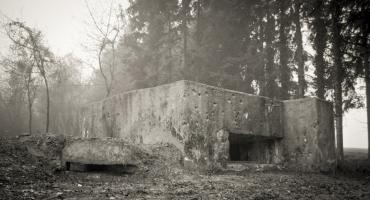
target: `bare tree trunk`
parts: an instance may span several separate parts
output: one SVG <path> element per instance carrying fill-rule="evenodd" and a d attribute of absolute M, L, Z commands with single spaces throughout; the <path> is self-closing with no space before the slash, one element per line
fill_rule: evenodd
<path fill-rule="evenodd" d="M 202 0 L 198 0 L 196 3 L 196 27 L 195 38 L 196 44 L 198 49 L 200 49 L 202 45 L 201 42 L 201 32 L 202 28 L 201 23 Z M 199 63 L 194 67 L 196 67 L 197 68 L 193 71 L 197 73 L 195 73 L 195 81 L 199 82 L 201 78 L 202 69 L 200 68 L 203 67 L 199 65 Z"/>
<path fill-rule="evenodd" d="M 40 48 L 38 45 L 32 32 L 29 28 L 26 28 L 26 29 L 29 34 L 30 35 L 33 46 L 32 50 L 33 52 L 33 56 L 37 64 L 36 64 L 40 72 L 45 84 L 46 90 L 47 100 L 46 98 L 47 103 L 46 118 L 46 125 L 45 132 L 48 133 L 49 131 L 50 110 L 50 101 L 49 88 L 47 79 L 46 75 L 44 59 L 42 55 L 41 56 Z"/>
<path fill-rule="evenodd" d="M 264 47 L 263 44 L 265 40 L 264 33 L 264 29 L 265 25 L 263 19 L 263 17 L 260 17 L 259 21 L 258 30 L 258 45 L 257 45 L 260 55 L 262 55 L 264 51 Z M 265 94 L 266 88 L 265 89 L 266 83 L 266 81 L 264 73 L 265 73 L 264 64 L 264 62 L 262 62 L 261 66 L 258 68 L 260 69 L 258 77 L 260 77 L 259 84 L 259 95 L 260 95 L 266 96 L 266 92 Z"/>
<path fill-rule="evenodd" d="M 342 39 L 340 34 L 341 30 L 340 18 L 341 16 L 341 8 L 339 4 L 335 3 L 333 6 L 332 15 L 332 23 L 333 45 L 334 67 L 334 94 L 335 116 L 336 131 L 337 139 L 337 155 L 339 161 L 343 160 L 344 155 L 343 152 L 343 112 L 342 107 L 343 103 L 342 98 L 342 86 L 343 78 L 342 71 L 343 73 L 342 64 L 342 58 L 343 54 L 341 49 L 342 47 L 341 42 L 342 44 Z"/>
<path fill-rule="evenodd" d="M 115 73 L 116 63 L 116 53 L 115 42 L 111 42 L 112 54 L 111 63 L 109 69 L 110 73 L 110 77 L 111 79 L 109 83 L 109 94 L 111 94 L 113 89 Z M 116 40 L 115 38 L 114 41 Z M 118 36 L 118 33 L 117 34 Z"/>
<path fill-rule="evenodd" d="M 281 89 L 280 98 L 284 100 L 289 99 L 289 82 L 290 76 L 288 66 L 288 59 L 289 55 L 288 54 L 287 39 L 286 32 L 287 22 L 287 18 L 285 12 L 287 7 L 285 1 L 281 1 L 279 2 L 280 18 L 279 37 L 280 43 L 279 47 L 280 55 L 280 73 Z"/>
<path fill-rule="evenodd" d="M 46 124 L 46 128 L 45 130 L 47 134 L 49 131 L 49 126 L 50 110 L 50 99 L 49 88 L 48 81 L 46 77 L 46 75 L 44 72 L 43 77 L 46 89 L 47 103 Z"/>
<path fill-rule="evenodd" d="M 29 134 L 33 135 L 32 134 L 32 106 L 33 102 L 31 98 L 30 83 L 31 85 L 31 73 L 29 73 L 27 81 L 27 94 L 28 104 L 29 118 L 28 122 Z"/>
<path fill-rule="evenodd" d="M 370 80 L 369 57 L 368 53 L 366 53 L 364 59 L 365 76 L 366 94 L 366 100 L 367 118 L 367 122 L 368 140 L 368 160 L 370 160 Z"/>
<path fill-rule="evenodd" d="M 344 155 L 343 152 L 343 120 L 342 101 L 342 90 L 341 83 L 335 83 L 335 104 L 334 102 L 335 108 L 335 124 L 336 128 L 337 144 L 337 151 L 338 161 L 343 160 Z"/>
<path fill-rule="evenodd" d="M 273 10 L 269 4 L 267 7 L 267 26 L 265 34 L 266 48 L 266 57 L 265 78 L 266 82 L 265 91 L 265 95 L 269 97 L 275 97 L 274 78 L 273 73 L 274 75 L 274 54 L 273 43 L 274 37 L 275 21 L 273 15 Z"/>
<path fill-rule="evenodd" d="M 30 43 L 31 46 L 26 46 L 29 44 L 23 44 L 16 40 L 10 36 L 8 37 L 17 45 L 30 49 L 32 52 L 32 56 L 41 75 L 44 80 L 46 89 L 47 100 L 46 121 L 46 130 L 44 131 L 48 132 L 49 130 L 50 107 L 50 102 L 49 87 L 46 74 L 45 67 L 45 61 L 46 63 L 45 55 L 43 52 L 47 51 L 42 46 L 42 45 L 38 39 L 39 36 L 36 34 L 34 34 L 33 30 L 22 23 L 20 22 L 14 21 L 10 23 L 11 26 L 15 26 L 26 31 L 29 37 L 28 39 L 27 37 L 27 43 L 31 42 Z M 30 74 L 33 71 L 31 70 Z M 32 111 L 32 106 L 31 109 Z"/>
<path fill-rule="evenodd" d="M 366 96 L 366 102 L 367 118 L 367 122 L 368 140 L 368 160 L 370 160 L 370 75 L 369 56 L 369 50 L 366 48 L 368 44 L 367 43 L 367 38 L 368 34 L 364 34 L 362 43 L 363 43 L 364 50 L 363 55 L 363 59 L 364 59 L 363 63 L 365 74 L 365 78 Z"/>
<path fill-rule="evenodd" d="M 167 82 L 171 83 L 174 80 L 172 59 L 172 33 L 171 20 L 169 17 L 168 24 L 168 42 L 167 40 L 168 44 L 168 56 L 170 60 L 170 63 L 168 64 L 169 68 L 168 70 L 169 70 Z"/>
<path fill-rule="evenodd" d="M 110 95 L 110 91 L 109 86 L 108 79 L 106 75 L 103 70 L 103 64 L 101 58 L 102 60 L 102 54 L 104 49 L 106 45 L 105 42 L 106 42 L 105 39 L 104 39 L 99 49 L 98 54 L 98 63 L 100 72 L 104 80 L 105 90 L 106 88 L 106 93 L 105 97 L 108 97 Z"/>
<path fill-rule="evenodd" d="M 300 16 L 301 4 L 300 2 L 296 2 L 295 7 L 295 13 L 294 22 L 296 26 L 295 35 L 296 45 L 297 43 L 296 55 L 295 57 L 297 62 L 298 68 L 298 98 L 303 98 L 305 94 L 306 83 L 305 80 L 305 73 L 304 68 L 303 53 L 302 36 L 301 27 Z"/>
<path fill-rule="evenodd" d="M 187 75 L 186 71 L 189 69 L 187 69 L 188 65 L 188 55 L 187 38 L 188 34 L 187 19 L 187 15 L 188 13 L 190 0 L 182 0 L 182 24 L 183 42 L 183 71 L 185 75 Z"/>
<path fill-rule="evenodd" d="M 316 80 L 315 79 L 316 87 L 316 93 L 317 97 L 321 99 L 325 99 L 325 65 L 324 54 L 326 46 L 326 30 L 325 23 L 323 17 L 323 8 L 322 8 L 324 4 L 322 0 L 316 0 L 315 4 L 314 18 L 313 23 L 316 35 L 314 39 L 314 48 L 316 52 L 316 55 L 314 60 Z"/>

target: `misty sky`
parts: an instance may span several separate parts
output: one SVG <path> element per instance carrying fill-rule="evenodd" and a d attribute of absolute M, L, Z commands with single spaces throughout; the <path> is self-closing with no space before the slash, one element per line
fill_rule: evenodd
<path fill-rule="evenodd" d="M 0 0 L 0 20 L 5 15 L 13 19 L 18 19 L 25 22 L 28 26 L 35 27 L 40 30 L 44 35 L 46 43 L 56 55 L 61 56 L 72 53 L 78 57 L 86 58 L 87 54 L 82 46 L 86 41 L 86 35 L 87 27 L 86 23 L 89 19 L 88 11 L 84 0 Z M 351 147 L 367 148 L 366 110 L 363 109 L 359 110 L 353 110 L 345 114 L 344 121 L 344 147 Z M 9 42 L 1 30 L 0 41 L 0 55 L 6 55 Z M 99 13 L 99 8 L 104 8 L 104 2 L 108 3 L 109 1 L 87 0 Z M 125 6 L 129 3 L 124 0 L 117 1 Z"/>

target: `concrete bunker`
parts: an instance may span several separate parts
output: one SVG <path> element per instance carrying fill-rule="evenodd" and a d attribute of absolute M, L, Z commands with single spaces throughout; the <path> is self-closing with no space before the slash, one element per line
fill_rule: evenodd
<path fill-rule="evenodd" d="M 178 81 L 173 83 L 145 89 L 136 90 L 116 95 L 88 105 L 80 113 L 81 131 L 78 136 L 82 139 L 74 141 L 64 149 L 63 155 L 66 162 L 82 162 L 86 164 L 133 164 L 135 160 L 126 146 L 120 143 L 139 144 L 148 144 L 169 143 L 177 147 L 183 154 L 184 162 L 190 163 L 199 170 L 206 170 L 226 166 L 228 162 L 247 162 L 282 165 L 299 170 L 311 171 L 324 170 L 333 166 L 335 162 L 335 148 L 333 114 L 332 105 L 328 102 L 315 98 L 310 98 L 282 101 L 225 89 L 190 81 Z M 100 142 L 109 138 L 107 142 Z"/>

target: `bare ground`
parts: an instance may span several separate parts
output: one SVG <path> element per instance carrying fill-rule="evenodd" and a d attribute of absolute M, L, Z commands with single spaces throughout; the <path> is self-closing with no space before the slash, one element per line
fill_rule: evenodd
<path fill-rule="evenodd" d="M 368 176 L 359 174 L 339 173 L 326 175 L 276 171 L 272 172 L 245 173 L 233 174 L 200 175 L 195 173 L 183 170 L 173 163 L 169 164 L 159 161 L 162 157 L 158 155 L 149 156 L 148 161 L 141 166 L 133 173 L 111 172 L 80 172 L 60 171 L 58 166 L 54 165 L 52 159 L 48 160 L 30 153 L 30 148 L 26 148 L 24 143 L 14 140 L 2 140 L 0 142 L 0 199 L 365 199 L 370 199 L 370 180 Z M 53 140 L 47 140 L 48 145 L 54 146 Z M 36 145 L 41 146 L 43 142 L 37 142 Z M 161 147 L 158 151 L 164 151 Z"/>

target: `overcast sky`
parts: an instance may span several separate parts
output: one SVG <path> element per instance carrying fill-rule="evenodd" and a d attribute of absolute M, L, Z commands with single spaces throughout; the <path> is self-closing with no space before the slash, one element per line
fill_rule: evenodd
<path fill-rule="evenodd" d="M 35 27 L 40 30 L 41 30 L 45 37 L 47 43 L 57 55 L 62 55 L 72 52 L 78 54 L 80 54 L 82 50 L 80 44 L 83 42 L 84 36 L 83 32 L 84 28 L 83 20 L 86 16 L 86 12 L 84 0 L 0 0 L 0 11 L 4 14 L 13 19 L 18 19 L 26 22 L 28 26 Z M 1 48 L 4 50 L 9 41 L 7 41 L 1 41 Z M 0 37 L 4 40 L 7 38 Z"/>
<path fill-rule="evenodd" d="M 61 56 L 70 53 L 82 58 L 86 56 L 85 49 L 81 46 L 86 42 L 86 32 L 87 30 L 86 23 L 89 19 L 88 11 L 84 0 L 0 0 L 0 20 L 3 15 L 26 22 L 27 25 L 41 30 L 48 45 L 56 55 Z M 367 148 L 366 110 L 354 110 L 345 114 L 344 123 L 344 147 L 350 147 Z M 6 55 L 9 42 L 4 35 L 0 35 L 0 54 Z M 88 0 L 89 4 L 93 5 L 97 12 L 105 6 L 108 1 Z M 126 0 L 116 0 L 125 6 L 128 4 Z"/>

